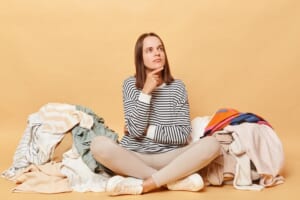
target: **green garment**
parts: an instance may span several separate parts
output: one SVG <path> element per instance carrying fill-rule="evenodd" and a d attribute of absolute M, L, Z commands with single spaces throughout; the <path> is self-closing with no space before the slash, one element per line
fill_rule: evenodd
<path fill-rule="evenodd" d="M 113 140 L 114 141 L 118 142 L 118 134 L 113 130 L 104 125 L 104 120 L 102 117 L 98 117 L 91 109 L 78 105 L 76 105 L 76 109 L 86 113 L 92 116 L 94 120 L 94 123 L 91 129 L 92 130 L 88 129 L 78 126 L 80 125 L 75 126 L 72 130 L 73 140 L 75 146 L 78 152 L 82 157 L 82 159 L 93 172 L 98 173 L 105 171 L 106 173 L 113 174 L 112 171 L 107 168 L 100 163 L 95 160 L 92 155 L 90 150 L 90 146 L 92 139 L 96 136 L 106 136 Z"/>

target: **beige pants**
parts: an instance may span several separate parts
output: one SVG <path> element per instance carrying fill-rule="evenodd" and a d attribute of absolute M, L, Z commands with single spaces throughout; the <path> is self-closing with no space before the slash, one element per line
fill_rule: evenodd
<path fill-rule="evenodd" d="M 206 137 L 196 142 L 181 148 L 176 149 L 165 153 L 155 154 L 145 154 L 129 151 L 108 138 L 104 136 L 98 136 L 93 139 L 91 146 L 91 150 L 94 157 L 97 161 L 113 171 L 117 174 L 121 175 L 130 176 L 142 179 L 152 177 L 155 183 L 158 187 L 187 176 L 202 169 L 221 154 L 220 145 L 218 141 L 213 137 Z"/>

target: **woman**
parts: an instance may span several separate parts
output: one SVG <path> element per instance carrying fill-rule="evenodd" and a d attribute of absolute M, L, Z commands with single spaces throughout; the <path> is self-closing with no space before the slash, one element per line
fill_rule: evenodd
<path fill-rule="evenodd" d="M 188 145 L 188 139 L 191 129 L 189 106 L 187 93 L 183 82 L 172 77 L 164 45 L 160 37 L 154 33 L 145 33 L 140 36 L 137 41 L 135 47 L 135 58 L 136 74 L 126 79 L 123 85 L 123 98 L 125 117 L 125 133 L 119 145 L 108 138 L 103 136 L 98 136 L 92 141 L 91 148 L 93 155 L 96 160 L 110 169 L 118 175 L 111 177 L 107 184 L 107 191 L 113 195 L 132 194 L 140 194 L 149 192 L 164 186 L 171 190 L 177 190 L 198 191 L 203 188 L 203 182 L 201 177 L 197 172 L 208 164 L 218 156 L 220 155 L 220 146 L 214 137 L 207 137 Z"/>

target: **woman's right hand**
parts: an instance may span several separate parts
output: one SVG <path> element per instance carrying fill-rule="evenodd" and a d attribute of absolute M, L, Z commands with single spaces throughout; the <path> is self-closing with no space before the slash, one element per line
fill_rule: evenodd
<path fill-rule="evenodd" d="M 154 89 L 162 83 L 162 79 L 160 73 L 164 68 L 162 67 L 157 69 L 156 69 L 148 73 L 146 79 L 144 86 L 142 90 L 143 93 L 148 94 L 150 95 Z"/>

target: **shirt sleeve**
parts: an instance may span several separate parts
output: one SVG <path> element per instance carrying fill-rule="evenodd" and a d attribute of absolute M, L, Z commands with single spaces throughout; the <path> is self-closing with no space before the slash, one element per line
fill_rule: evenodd
<path fill-rule="evenodd" d="M 143 93 L 139 90 L 136 89 L 135 84 L 134 82 L 129 80 L 125 80 L 123 86 L 123 102 L 125 117 L 125 124 L 129 134 L 130 135 L 137 138 L 144 136 L 148 125 L 150 111 L 150 107 L 151 95 L 148 95 Z"/>
<path fill-rule="evenodd" d="M 191 132 L 190 112 L 187 92 L 183 83 L 179 86 L 173 94 L 174 96 L 174 105 L 172 109 L 172 117 L 167 125 L 157 124 L 153 124 L 149 125 L 146 137 L 150 138 L 159 143 L 170 144 L 183 145 L 187 143 L 188 137 Z"/>

